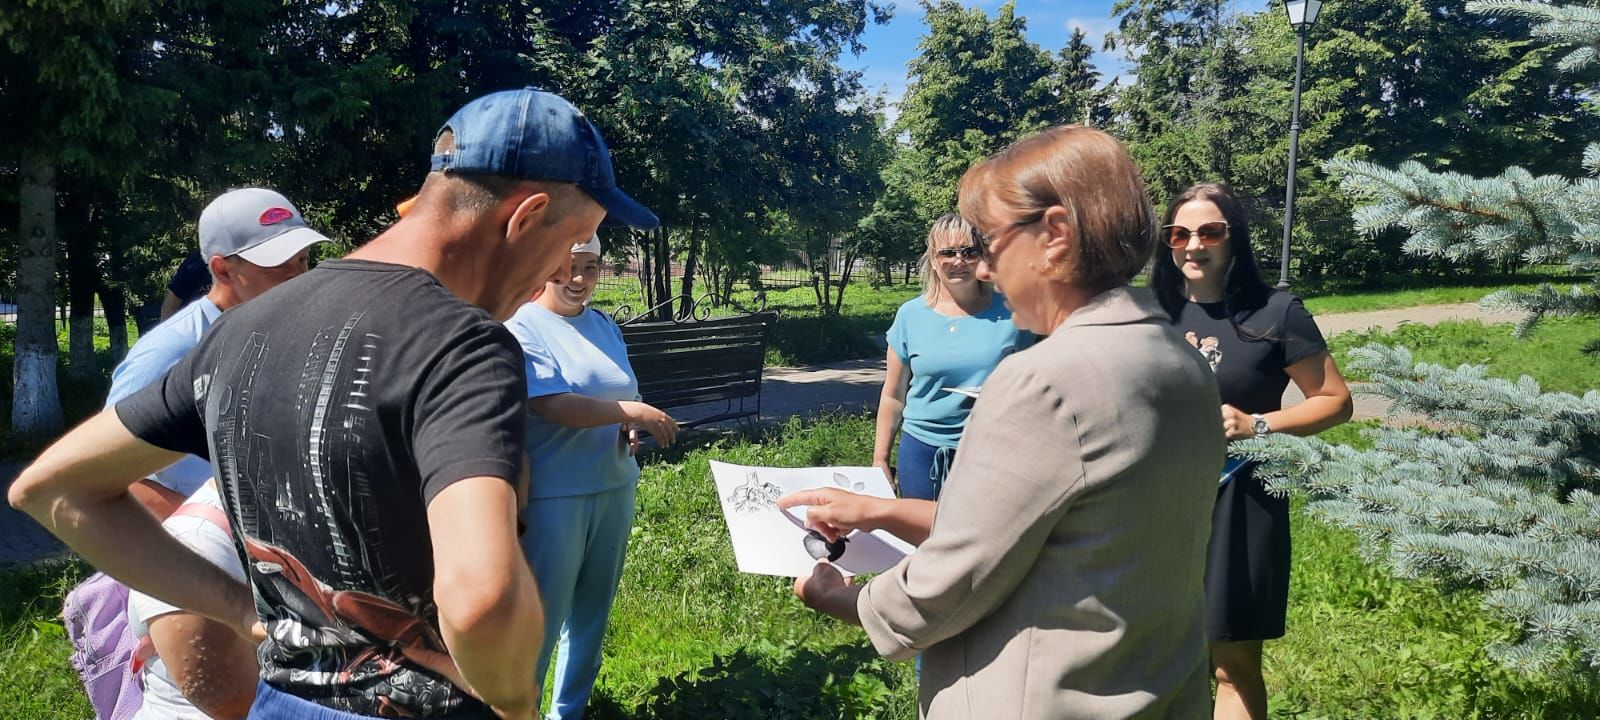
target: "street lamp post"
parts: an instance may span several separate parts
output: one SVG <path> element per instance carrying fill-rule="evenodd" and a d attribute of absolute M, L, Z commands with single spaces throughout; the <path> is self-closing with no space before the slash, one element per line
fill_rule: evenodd
<path fill-rule="evenodd" d="M 1321 8 L 1322 0 L 1282 0 L 1291 27 L 1296 31 L 1298 43 L 1290 131 L 1288 165 L 1280 274 L 1278 289 L 1289 288 L 1289 270 L 1290 250 L 1295 204 L 1298 140 L 1301 127 L 1299 118 L 1304 59 L 1307 32 L 1314 23 Z"/>

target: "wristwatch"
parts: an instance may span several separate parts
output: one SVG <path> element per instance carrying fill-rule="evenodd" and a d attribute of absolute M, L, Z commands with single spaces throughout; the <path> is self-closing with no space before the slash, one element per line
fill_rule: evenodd
<path fill-rule="evenodd" d="M 1263 414 L 1252 414 L 1253 421 L 1253 428 L 1255 436 L 1260 437 L 1268 434 L 1273 431 L 1265 418 Z"/>

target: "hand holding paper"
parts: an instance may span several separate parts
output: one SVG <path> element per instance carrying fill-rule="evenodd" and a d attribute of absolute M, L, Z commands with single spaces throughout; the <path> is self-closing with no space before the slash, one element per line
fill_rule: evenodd
<path fill-rule="evenodd" d="M 855 594 L 860 591 L 831 563 L 817 562 L 809 575 L 795 578 L 793 589 L 795 595 L 811 608 L 853 623 L 860 624 L 855 612 Z"/>
<path fill-rule="evenodd" d="M 832 558 L 844 574 L 884 572 L 915 548 L 886 531 L 867 526 L 861 513 L 850 508 L 867 507 L 893 497 L 886 478 L 876 467 L 807 468 L 792 469 L 740 466 L 712 461 L 711 466 L 740 571 L 791 577 L 809 575 L 818 558 Z M 793 499 L 785 505 L 779 502 L 786 494 Z"/>

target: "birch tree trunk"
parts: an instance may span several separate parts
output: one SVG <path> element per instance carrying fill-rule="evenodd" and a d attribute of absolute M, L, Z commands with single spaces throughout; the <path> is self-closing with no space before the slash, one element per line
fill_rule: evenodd
<path fill-rule="evenodd" d="M 14 353 L 12 431 L 21 438 L 44 439 L 60 434 L 64 423 L 56 377 L 58 348 L 54 322 L 56 293 L 56 259 L 57 255 L 55 169 L 52 159 L 33 148 L 25 148 L 21 152 L 19 210 L 20 256 L 18 270 L 18 319 Z"/>

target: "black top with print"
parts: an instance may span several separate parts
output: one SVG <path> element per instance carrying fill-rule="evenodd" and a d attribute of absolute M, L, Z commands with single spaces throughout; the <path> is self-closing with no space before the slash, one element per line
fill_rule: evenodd
<path fill-rule="evenodd" d="M 1290 379 L 1284 368 L 1327 349 L 1325 340 L 1300 298 L 1291 293 L 1273 289 L 1265 306 L 1252 313 L 1236 328 L 1223 303 L 1184 302 L 1174 327 L 1207 359 L 1217 376 L 1222 402 L 1247 413 L 1265 413 L 1281 409 L 1281 399 Z"/>
<path fill-rule="evenodd" d="M 457 672 L 441 639 L 433 592 L 434 568 L 426 506 L 438 493 L 455 482 L 480 475 L 518 481 L 523 460 L 525 378 L 521 348 L 501 323 L 450 293 L 422 269 L 344 259 L 328 262 L 223 315 L 195 349 L 158 382 L 115 406 L 119 417 L 136 436 L 159 447 L 210 458 L 269 637 L 259 651 L 263 679 L 282 691 L 335 709 L 368 716 L 486 717 L 482 704 L 445 678 Z"/>

